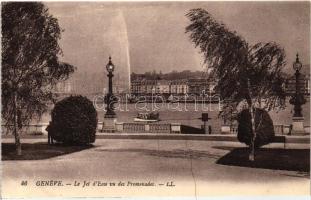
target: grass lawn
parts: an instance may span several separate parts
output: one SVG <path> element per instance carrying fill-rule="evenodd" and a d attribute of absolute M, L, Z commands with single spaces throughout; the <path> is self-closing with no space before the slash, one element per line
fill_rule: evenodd
<path fill-rule="evenodd" d="M 217 162 L 217 164 L 237 166 L 246 167 L 259 168 L 279 170 L 285 170 L 306 172 L 310 172 L 310 149 L 281 149 L 261 148 L 255 152 L 255 161 L 252 162 L 248 160 L 249 148 L 234 148 L 227 154 L 220 158 Z"/>
<path fill-rule="evenodd" d="M 13 143 L 2 143 L 2 159 L 3 161 L 10 160 L 39 160 L 46 159 L 58 156 L 72 153 L 84 150 L 84 149 L 88 149 L 93 147 L 93 145 L 77 146 L 72 146 L 60 144 L 56 144 L 50 145 L 48 143 L 44 142 L 39 142 L 35 143 L 22 143 L 22 154 L 21 156 L 17 156 L 15 150 L 15 144 Z"/>

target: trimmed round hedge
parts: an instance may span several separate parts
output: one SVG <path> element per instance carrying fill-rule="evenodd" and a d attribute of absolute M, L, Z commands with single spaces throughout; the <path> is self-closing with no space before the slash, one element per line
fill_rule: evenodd
<path fill-rule="evenodd" d="M 88 98 L 81 96 L 70 96 L 56 103 L 56 104 L 51 114 L 52 120 L 48 128 L 48 130 L 50 137 L 58 142 L 69 144 L 87 144 L 95 142 L 95 137 L 97 126 L 98 119 L 97 118 L 97 113 L 92 103 Z"/>
<path fill-rule="evenodd" d="M 256 129 L 255 148 L 260 148 L 258 147 L 271 143 L 275 135 L 274 129 L 273 122 L 267 111 L 257 108 L 255 110 L 255 125 Z M 249 109 L 244 109 L 238 114 L 237 119 L 239 124 L 238 127 L 238 140 L 243 143 L 250 145 L 253 134 L 251 123 L 251 115 Z"/>

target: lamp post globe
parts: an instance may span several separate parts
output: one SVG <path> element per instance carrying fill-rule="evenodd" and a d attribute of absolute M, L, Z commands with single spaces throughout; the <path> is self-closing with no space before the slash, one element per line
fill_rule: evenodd
<path fill-rule="evenodd" d="M 111 56 L 109 56 L 109 61 L 107 65 L 106 66 L 107 71 L 110 73 L 112 73 L 113 72 L 115 67 L 111 60 Z"/>
<path fill-rule="evenodd" d="M 296 60 L 293 64 L 293 66 L 294 70 L 299 72 L 302 67 L 302 64 L 299 60 L 299 56 L 297 52 L 296 56 Z"/>

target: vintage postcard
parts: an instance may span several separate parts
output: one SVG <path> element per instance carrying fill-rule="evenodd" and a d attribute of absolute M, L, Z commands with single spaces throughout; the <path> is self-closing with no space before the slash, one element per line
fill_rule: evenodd
<path fill-rule="evenodd" d="M 70 198 L 75 197 L 128 198 L 149 197 L 175 198 L 188 197 L 192 199 L 211 197 L 246 196 L 288 196 L 305 199 L 310 195 L 310 1 L 198 1 L 89 1 L 51 2 L 47 1 L 17 2 L 1 1 L 1 10 L 1 198 L 6 199 L 46 197 Z"/>

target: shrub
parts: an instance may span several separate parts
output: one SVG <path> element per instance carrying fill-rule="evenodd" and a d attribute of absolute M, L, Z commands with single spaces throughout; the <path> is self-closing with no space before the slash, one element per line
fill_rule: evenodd
<path fill-rule="evenodd" d="M 270 143 L 275 135 L 274 129 L 273 122 L 268 113 L 268 112 L 262 109 L 256 109 L 255 112 L 255 125 L 257 132 L 256 130 L 255 148 L 258 148 L 263 145 L 268 144 Z M 239 113 L 237 117 L 239 125 L 238 126 L 238 140 L 250 146 L 253 135 L 251 124 L 251 115 L 249 110 L 248 109 L 244 109 Z"/>
<path fill-rule="evenodd" d="M 85 97 L 81 96 L 70 96 L 56 103 L 56 104 L 51 114 L 52 120 L 48 128 L 49 135 L 55 140 L 66 144 L 87 144 L 95 142 L 95 137 L 97 126 L 97 113 L 91 101 Z"/>

